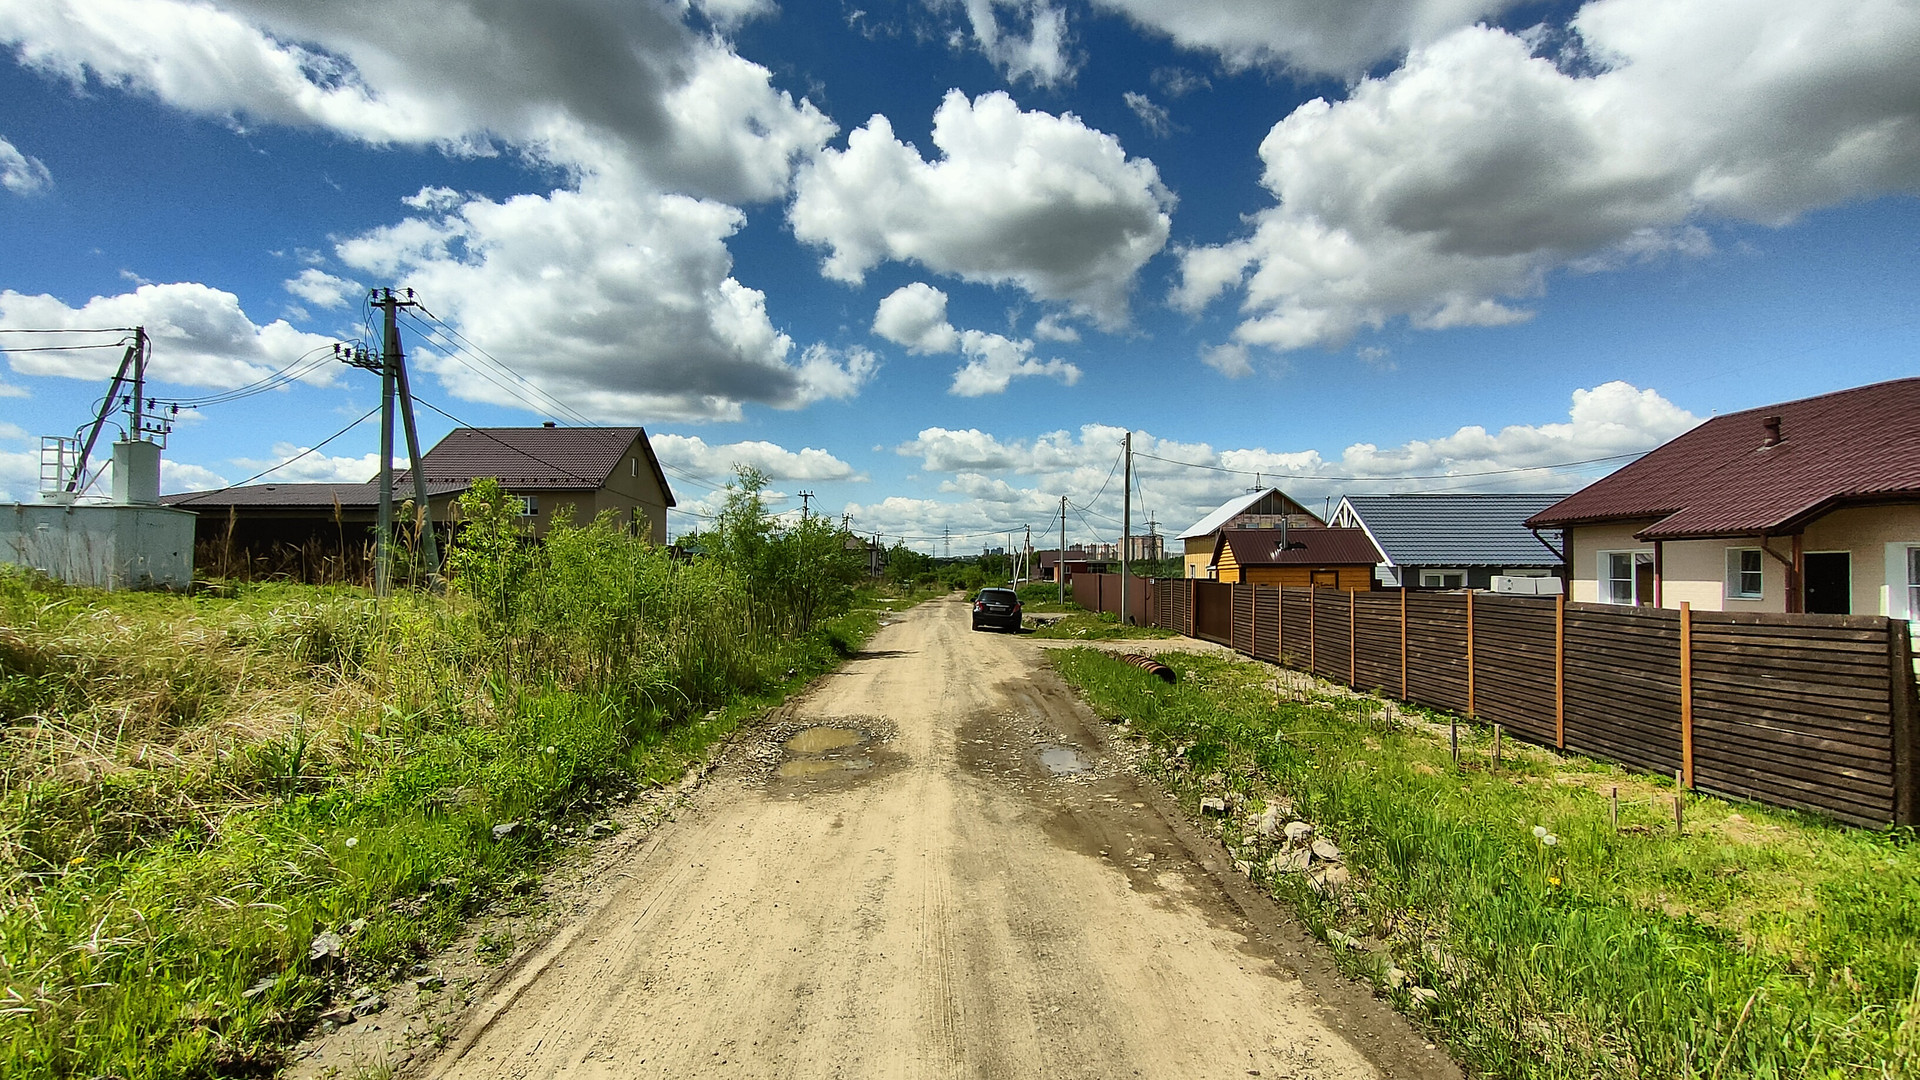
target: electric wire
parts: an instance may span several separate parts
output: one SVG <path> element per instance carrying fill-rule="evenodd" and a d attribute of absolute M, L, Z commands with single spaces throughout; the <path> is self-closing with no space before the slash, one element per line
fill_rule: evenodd
<path fill-rule="evenodd" d="M 229 485 L 225 488 L 196 493 L 178 500 L 171 505 L 180 505 L 199 500 L 220 491 L 249 484 L 290 465 L 319 450 L 352 430 L 380 411 L 380 407 L 376 406 L 341 429 L 310 447 L 304 449 L 291 457 L 236 484 Z"/>
<path fill-rule="evenodd" d="M 1291 478 L 1305 481 L 1342 481 L 1347 482 L 1445 480 L 1536 472 L 1638 459 L 1651 451 L 1640 451 L 1598 458 L 1536 466 L 1457 473 L 1392 476 L 1351 476 L 1320 474 L 1303 475 Z M 1273 470 L 1249 470 L 1171 459 L 1136 451 L 1135 456 L 1185 467 L 1239 475 L 1263 476 L 1273 474 Z"/>

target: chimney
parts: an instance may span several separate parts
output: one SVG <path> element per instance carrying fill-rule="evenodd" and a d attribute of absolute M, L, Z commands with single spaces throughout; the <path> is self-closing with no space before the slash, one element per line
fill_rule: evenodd
<path fill-rule="evenodd" d="M 549 420 L 542 423 L 543 428 L 551 429 L 556 427 L 556 421 Z"/>
<path fill-rule="evenodd" d="M 1781 416 L 1777 415 L 1772 415 L 1764 418 L 1763 423 L 1766 433 L 1766 437 L 1763 443 L 1764 448 L 1775 446 L 1783 441 Z"/>

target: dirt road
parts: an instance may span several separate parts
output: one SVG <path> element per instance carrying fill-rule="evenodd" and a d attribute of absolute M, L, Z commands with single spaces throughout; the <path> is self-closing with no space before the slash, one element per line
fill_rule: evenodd
<path fill-rule="evenodd" d="M 1334 975 L 1316 947 L 1231 871 L 1168 802 L 1107 758 L 1101 726 L 1053 675 L 1031 640 L 970 631 L 963 602 L 922 604 L 879 632 L 866 651 L 801 698 L 765 735 L 738 741 L 686 812 L 651 837 L 604 895 L 479 1005 L 443 1053 L 409 1071 L 439 1077 L 1377 1077 L 1457 1077 L 1454 1066 L 1365 991 Z"/>

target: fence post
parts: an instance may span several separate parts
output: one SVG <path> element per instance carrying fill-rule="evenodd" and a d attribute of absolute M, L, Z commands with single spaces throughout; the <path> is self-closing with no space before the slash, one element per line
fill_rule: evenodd
<path fill-rule="evenodd" d="M 1356 626 L 1357 590 L 1349 590 L 1349 686 L 1357 689 L 1357 645 Z"/>
<path fill-rule="evenodd" d="M 1914 758 L 1916 727 L 1920 722 L 1920 713 L 1916 712 L 1915 685 L 1909 624 L 1903 620 L 1888 620 L 1888 646 L 1890 670 L 1890 713 L 1894 758 L 1894 823 L 1905 825 L 1920 824 L 1920 807 L 1916 807 L 1916 799 L 1920 797 Z"/>
<path fill-rule="evenodd" d="M 1474 591 L 1469 588 L 1466 592 L 1466 652 L 1467 674 L 1467 714 L 1470 718 L 1475 715 L 1476 699 L 1474 643 Z"/>
<path fill-rule="evenodd" d="M 1555 631 L 1555 686 L 1556 744 L 1559 749 L 1565 750 L 1565 632 L 1566 598 L 1564 593 L 1556 594 Z"/>
<path fill-rule="evenodd" d="M 1685 787 L 1692 788 L 1694 783 L 1692 655 L 1692 622 L 1690 602 L 1682 601 L 1680 607 L 1680 710 L 1682 773 Z"/>
<path fill-rule="evenodd" d="M 1400 696 L 1403 701 L 1409 701 L 1408 660 L 1408 588 L 1403 584 L 1400 589 L 1400 672 L 1401 692 Z"/>
<path fill-rule="evenodd" d="M 1229 639 L 1228 644 L 1230 651 L 1238 651 L 1235 634 L 1237 618 L 1237 594 L 1240 585 L 1236 583 L 1230 587 L 1229 598 Z"/>

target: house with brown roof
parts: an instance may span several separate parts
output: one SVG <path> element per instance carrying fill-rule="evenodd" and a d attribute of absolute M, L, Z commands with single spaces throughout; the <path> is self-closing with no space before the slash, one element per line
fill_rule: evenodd
<path fill-rule="evenodd" d="M 422 457 L 432 521 L 447 529 L 454 523 L 454 502 L 477 478 L 495 478 L 516 500 L 533 534 L 543 535 L 564 508 L 578 524 L 610 511 L 618 524 L 656 543 L 666 543 L 666 510 L 676 502 L 642 427 L 559 427 L 551 425 L 536 428 L 459 428 L 443 438 Z M 163 504 L 197 512 L 196 540 L 261 554 L 316 544 L 349 550 L 366 544 L 377 517 L 378 478 L 362 483 L 266 483 L 166 496 Z M 395 468 L 394 499 L 396 507 L 415 494 L 410 470 Z"/>
<path fill-rule="evenodd" d="M 1531 528 L 1564 530 L 1573 601 L 1734 611 L 1877 614 L 1920 620 L 1920 378 L 1905 378 L 1715 417 L 1598 482 L 1527 519 Z"/>
<path fill-rule="evenodd" d="M 1324 526 L 1323 520 L 1277 488 L 1267 487 L 1237 496 L 1222 504 L 1176 537 L 1182 545 L 1184 577 L 1205 579 L 1216 549 L 1221 530 Z"/>
<path fill-rule="evenodd" d="M 1292 527 L 1284 528 L 1222 529 L 1217 533 L 1208 575 L 1219 582 L 1301 587 L 1312 586 L 1366 592 L 1373 587 L 1374 569 L 1382 557 L 1362 528 Z"/>

